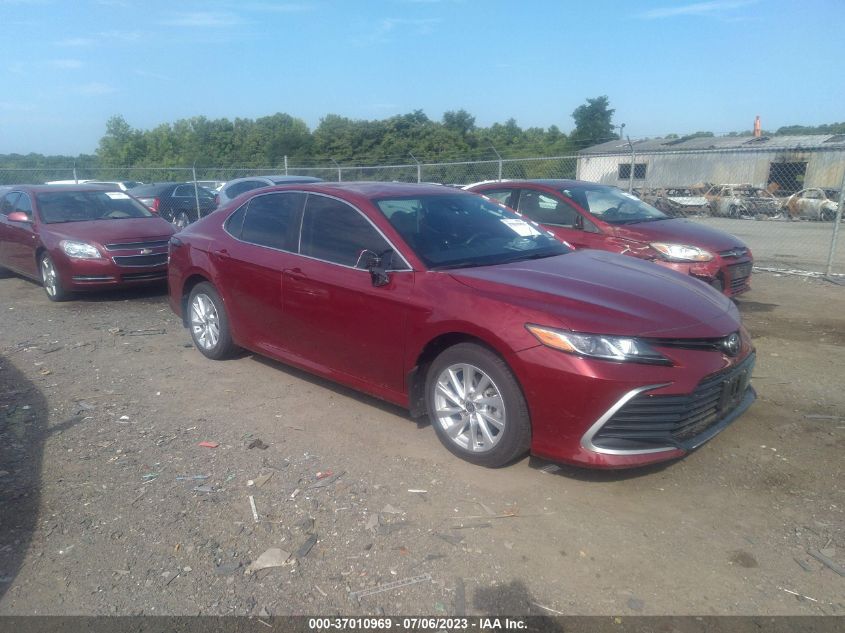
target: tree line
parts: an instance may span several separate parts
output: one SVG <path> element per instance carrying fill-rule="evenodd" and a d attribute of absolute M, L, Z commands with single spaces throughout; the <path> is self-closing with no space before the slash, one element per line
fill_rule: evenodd
<path fill-rule="evenodd" d="M 445 113 L 439 121 L 433 120 L 420 110 L 379 120 L 358 120 L 332 114 L 323 117 L 313 131 L 304 121 L 285 113 L 256 118 L 214 119 L 198 116 L 163 124 L 147 130 L 134 128 L 120 115 L 110 118 L 94 155 L 66 156 L 45 156 L 38 154 L 0 156 L 0 166 L 8 168 L 41 168 L 66 167 L 73 159 L 88 166 L 113 167 L 182 167 L 192 165 L 222 167 L 272 167 L 282 165 L 286 156 L 289 164 L 303 167 L 332 165 L 332 161 L 357 165 L 495 159 L 498 154 L 511 158 L 563 155 L 573 153 L 586 146 L 615 138 L 608 98 L 604 96 L 588 101 L 574 111 L 575 129 L 568 136 L 556 126 L 521 128 L 513 118 L 487 127 L 478 126 L 474 116 L 462 109 Z"/>
<path fill-rule="evenodd" d="M 303 120 L 284 113 L 256 118 L 214 119 L 198 116 L 162 124 L 147 130 L 134 128 L 120 115 L 110 118 L 94 155 L 48 156 L 33 153 L 0 155 L 0 169 L 59 169 L 75 162 L 88 168 L 169 167 L 281 167 L 286 159 L 294 167 L 327 166 L 333 163 L 352 165 L 404 164 L 480 160 L 568 155 L 595 144 L 619 138 L 607 95 L 589 99 L 572 112 L 574 128 L 568 135 L 555 126 L 521 128 L 513 118 L 487 127 L 478 126 L 474 116 L 463 109 L 445 112 L 440 120 L 432 120 L 421 110 L 378 120 L 357 120 L 334 114 L 325 115 L 313 131 Z M 845 122 L 816 126 L 786 126 L 765 135 L 845 133 Z M 680 137 L 714 136 L 712 132 L 700 131 Z M 679 138 L 676 133 L 667 137 Z"/>

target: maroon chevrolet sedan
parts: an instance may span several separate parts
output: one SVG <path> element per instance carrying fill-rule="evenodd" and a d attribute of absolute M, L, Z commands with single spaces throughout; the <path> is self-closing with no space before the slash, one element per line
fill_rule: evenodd
<path fill-rule="evenodd" d="M 226 357 L 243 347 L 410 409 L 413 415 L 427 415 L 443 444 L 456 455 L 483 466 L 503 466 L 528 451 L 547 458 L 591 467 L 628 467 L 677 458 L 705 442 L 742 414 L 756 397 L 749 383 L 756 355 L 733 303 L 714 289 L 680 273 L 641 260 L 596 250 L 572 251 L 548 232 L 488 198 L 441 186 L 388 183 L 327 183 L 269 188 L 249 193 L 170 238 L 170 304 L 189 329 L 196 347 L 212 360 Z"/>
<path fill-rule="evenodd" d="M 0 266 L 42 283 L 49 298 L 54 301 L 66 301 L 75 291 L 96 290 L 166 281 L 168 239 L 175 231 L 173 227 L 126 193 L 99 186 L 83 185 L 13 186 L 0 201 Z"/>
<path fill-rule="evenodd" d="M 735 236 L 685 219 L 673 218 L 615 187 L 576 180 L 514 180 L 480 183 L 466 188 L 471 191 L 485 195 L 505 204 L 538 223 L 576 248 L 590 248 L 610 251 L 649 260 L 702 280 L 730 297 L 748 291 L 753 262 L 749 248 Z"/>

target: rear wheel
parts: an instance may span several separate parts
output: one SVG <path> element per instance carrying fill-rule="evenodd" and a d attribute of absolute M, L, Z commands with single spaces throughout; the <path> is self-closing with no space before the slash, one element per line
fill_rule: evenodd
<path fill-rule="evenodd" d="M 836 217 L 836 212 L 834 209 L 826 208 L 822 208 L 820 212 L 820 221 L 834 221 Z"/>
<path fill-rule="evenodd" d="M 194 344 L 209 359 L 220 360 L 231 357 L 238 350 L 232 339 L 224 304 L 213 285 L 207 282 L 202 282 L 194 287 L 190 294 L 188 304 L 188 315 L 190 331 Z"/>
<path fill-rule="evenodd" d="M 41 276 L 42 284 L 49 299 L 56 302 L 60 302 L 65 301 L 70 298 L 70 294 L 63 287 L 54 263 L 48 254 L 44 253 L 39 260 L 39 268 Z"/>
<path fill-rule="evenodd" d="M 510 369 L 503 359 L 483 346 L 472 343 L 461 343 L 445 350 L 437 357 L 428 370 L 426 385 L 426 401 L 431 422 L 441 442 L 454 454 L 470 462 L 487 467 L 501 467 L 526 453 L 530 445 L 530 420 L 527 405 L 517 382 Z"/>

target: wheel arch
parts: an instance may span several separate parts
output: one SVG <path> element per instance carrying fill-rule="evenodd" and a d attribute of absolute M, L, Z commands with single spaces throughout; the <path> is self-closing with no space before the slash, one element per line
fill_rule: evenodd
<path fill-rule="evenodd" d="M 507 359 L 507 355 L 498 346 L 479 336 L 465 331 L 455 330 L 441 333 L 428 340 L 417 355 L 415 363 L 407 375 L 409 409 L 412 417 L 416 418 L 427 415 L 427 407 L 425 401 L 425 385 L 428 368 L 437 356 L 445 350 L 460 343 L 474 343 L 487 349 L 501 358 L 509 366 L 520 389 L 525 392 L 513 368 Z"/>
<path fill-rule="evenodd" d="M 189 327 L 188 302 L 191 291 L 200 283 L 206 282 L 213 285 L 211 279 L 206 276 L 199 273 L 193 273 L 187 278 L 183 284 L 180 299 L 183 327 Z"/>

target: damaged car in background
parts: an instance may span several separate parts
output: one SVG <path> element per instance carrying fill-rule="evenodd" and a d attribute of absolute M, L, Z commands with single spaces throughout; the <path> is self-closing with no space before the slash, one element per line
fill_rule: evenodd
<path fill-rule="evenodd" d="M 777 198 L 767 189 L 747 184 L 727 184 L 714 186 L 705 194 L 712 216 L 738 218 L 774 217 L 780 213 L 780 204 Z"/>
<path fill-rule="evenodd" d="M 819 188 L 807 188 L 792 194 L 783 204 L 783 212 L 790 219 L 803 219 L 823 221 L 833 221 L 837 216 L 839 192 L 832 190 L 826 190 Z"/>
<path fill-rule="evenodd" d="M 640 199 L 672 217 L 684 217 L 709 214 L 710 210 L 709 202 L 704 194 L 710 189 L 710 185 L 694 185 L 689 187 L 671 187 L 639 190 L 634 192 Z"/>
<path fill-rule="evenodd" d="M 467 189 L 496 200 L 516 210 L 577 249 L 596 249 L 614 252 L 648 260 L 703 281 L 728 296 L 735 296 L 749 289 L 753 260 L 750 250 L 742 240 L 726 232 L 681 218 L 674 218 L 647 204 L 638 198 L 615 187 L 582 181 L 549 179 L 494 181 L 469 185 Z"/>

